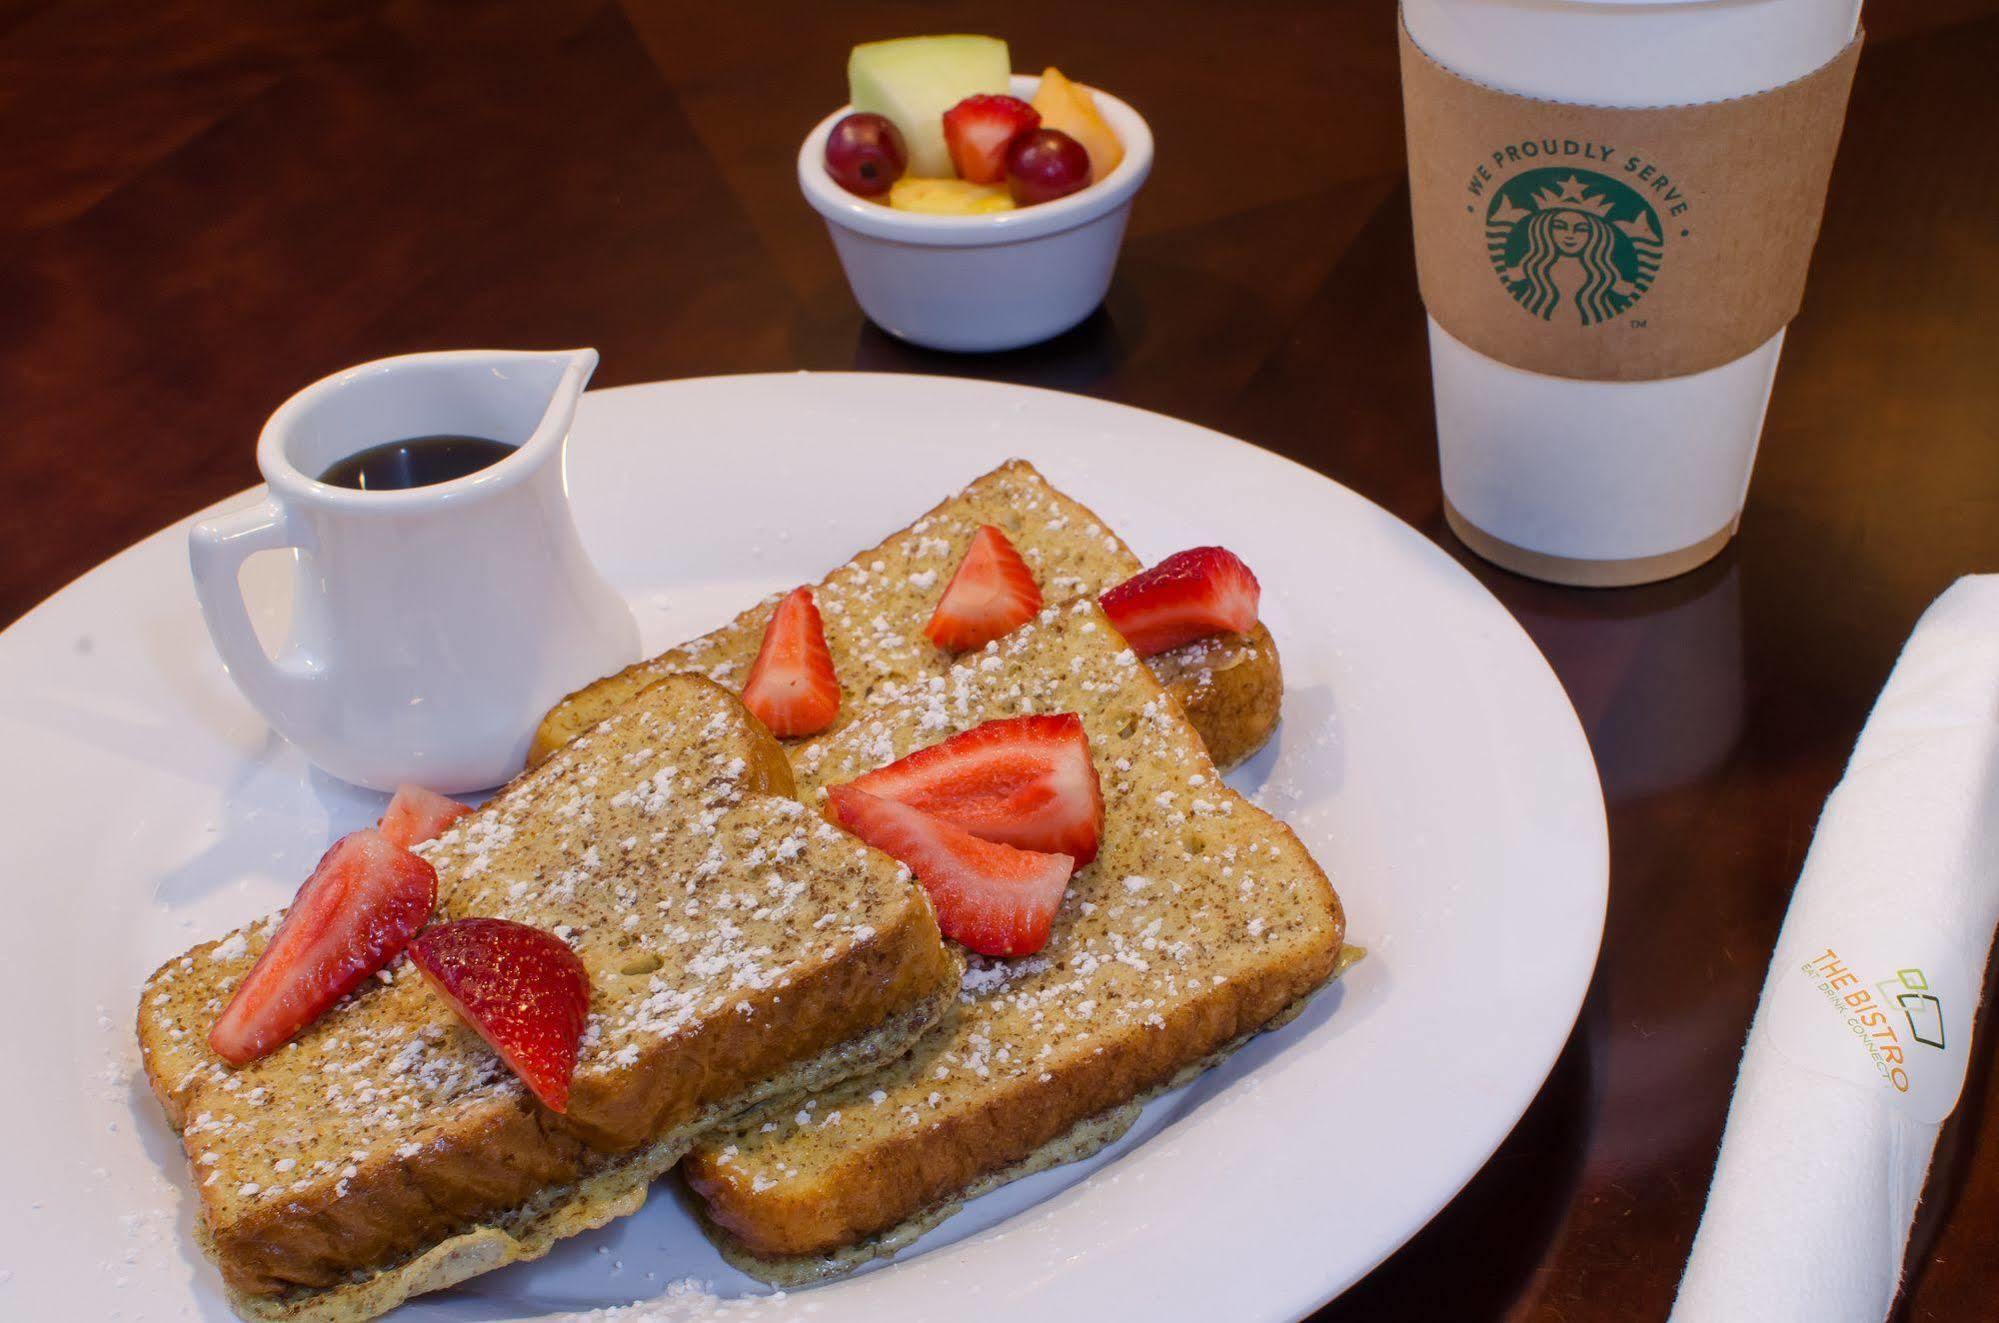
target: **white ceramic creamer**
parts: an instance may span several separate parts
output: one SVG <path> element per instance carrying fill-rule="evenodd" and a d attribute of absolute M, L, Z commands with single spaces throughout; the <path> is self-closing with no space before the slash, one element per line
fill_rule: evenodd
<path fill-rule="evenodd" d="M 635 661 L 640 645 L 632 612 L 586 558 L 571 516 L 564 478 L 564 450 L 576 403 L 598 360 L 594 349 L 548 353 L 477 351 L 414 354 L 356 366 L 309 386 L 284 403 L 264 426 L 256 455 L 269 489 L 260 502 L 196 525 L 188 540 L 194 583 L 210 634 L 235 684 L 272 726 L 332 776 L 383 791 L 408 781 L 448 794 L 498 785 L 520 769 L 533 730 L 544 712 L 569 691 Z M 517 448 L 493 464 L 455 480 L 398 490 L 355 490 L 318 481 L 335 462 L 387 441 L 446 434 L 491 438 Z M 289 635 L 271 656 L 256 633 L 238 581 L 244 560 L 263 551 L 289 552 L 295 559 Z"/>

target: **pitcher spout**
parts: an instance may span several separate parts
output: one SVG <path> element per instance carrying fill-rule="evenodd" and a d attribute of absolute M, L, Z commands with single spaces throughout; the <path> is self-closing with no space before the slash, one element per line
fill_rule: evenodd
<path fill-rule="evenodd" d="M 566 434 L 573 420 L 577 404 L 599 361 L 599 355 L 595 348 L 585 348 L 554 352 L 539 356 L 548 367 L 558 372 L 541 417 L 532 434 L 530 441 L 557 439 Z"/>

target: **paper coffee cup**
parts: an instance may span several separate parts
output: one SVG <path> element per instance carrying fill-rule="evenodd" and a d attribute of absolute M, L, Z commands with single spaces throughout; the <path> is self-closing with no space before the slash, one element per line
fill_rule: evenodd
<path fill-rule="evenodd" d="M 1601 361 L 1564 376 L 1508 364 L 1446 330 L 1426 272 L 1433 382 L 1447 519 L 1473 551 L 1508 568 L 1554 582 L 1604 586 L 1645 582 L 1684 572 L 1714 556 L 1733 535 L 1741 514 L 1783 338 L 1782 322 L 1744 352 L 1694 371 L 1629 371 L 1620 379 L 1589 379 Z M 1860 0 L 1403 0 L 1409 42 L 1451 75 L 1518 98 L 1623 109 L 1728 103 L 1802 80 L 1839 58 L 1856 36 Z M 1624 297 L 1588 304 L 1590 278 L 1582 256 L 1569 263 L 1579 273 L 1537 285 L 1525 276 L 1512 286 L 1516 303 L 1571 299 L 1590 316 L 1641 325 L 1646 284 L 1679 259 L 1674 246 L 1698 243 L 1656 192 L 1643 193 L 1654 206 L 1635 222 L 1615 208 L 1622 187 L 1644 188 L 1628 141 L 1606 160 L 1582 153 L 1548 157 L 1536 195 L 1551 209 L 1564 190 L 1635 229 L 1642 242 L 1623 244 L 1630 272 L 1605 271 Z M 1688 180 L 1696 208 L 1734 177 L 1717 167 L 1715 179 Z M 1815 206 L 1799 259 L 1799 280 L 1817 222 Z M 1501 219 L 1533 210 L 1529 201 L 1507 202 Z M 1508 186 L 1507 166 L 1496 166 L 1488 178 L 1495 188 Z M 1412 169 L 1420 150 L 1412 107 Z M 1496 143 L 1507 136 L 1499 115 L 1491 131 Z M 1418 197 L 1419 260 L 1425 226 Z M 1521 335 L 1542 333 L 1523 317 Z"/>

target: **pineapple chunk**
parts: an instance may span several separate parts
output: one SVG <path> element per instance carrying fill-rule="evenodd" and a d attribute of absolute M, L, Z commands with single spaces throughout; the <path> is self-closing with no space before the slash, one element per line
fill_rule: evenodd
<path fill-rule="evenodd" d="M 896 209 L 938 215 L 975 215 L 1014 209 L 1015 204 L 1003 186 L 978 184 L 954 178 L 918 178 L 905 176 L 891 187 L 887 200 L 889 206 Z"/>

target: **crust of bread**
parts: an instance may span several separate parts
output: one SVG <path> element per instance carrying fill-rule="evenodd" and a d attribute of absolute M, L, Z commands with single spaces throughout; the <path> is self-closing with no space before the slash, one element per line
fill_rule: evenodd
<path fill-rule="evenodd" d="M 1250 633 L 1205 639 L 1154 657 L 1148 662 L 1154 674 L 1178 702 L 1219 770 L 1227 771 L 1251 757 L 1268 742 L 1278 726 L 1283 689 L 1282 666 L 1274 639 L 1260 621 Z"/>

